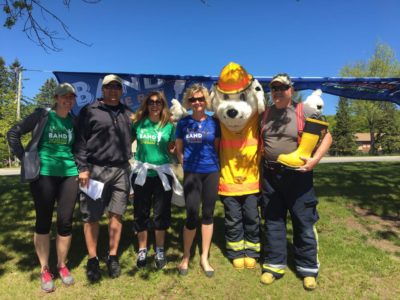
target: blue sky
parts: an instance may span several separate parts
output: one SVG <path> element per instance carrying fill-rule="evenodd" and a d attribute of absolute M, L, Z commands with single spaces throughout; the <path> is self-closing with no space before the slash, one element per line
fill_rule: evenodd
<path fill-rule="evenodd" d="M 218 75 L 222 67 L 231 61 L 241 63 L 253 76 L 271 76 L 279 72 L 286 72 L 295 77 L 326 77 L 339 76 L 340 69 L 345 65 L 370 58 L 377 43 L 382 42 L 388 44 L 395 52 L 399 59 L 400 47 L 399 31 L 400 25 L 400 1 L 396 0 L 249 0 L 208 0 L 206 6 L 199 0 L 140 0 L 135 1 L 113 0 L 103 0 L 94 6 L 79 0 L 72 0 L 69 10 L 63 7 L 62 0 L 52 0 L 49 5 L 65 22 L 76 37 L 93 45 L 88 47 L 67 39 L 57 43 L 64 51 L 47 53 L 27 39 L 21 31 L 22 24 L 18 23 L 14 30 L 0 29 L 0 54 L 9 64 L 17 57 L 26 69 L 40 71 L 25 71 L 23 95 L 33 97 L 47 78 L 52 77 L 51 71 L 60 71 L 194 75 Z M 324 95 L 326 114 L 334 114 L 338 97 Z M 310 90 L 303 93 L 308 96 Z"/>

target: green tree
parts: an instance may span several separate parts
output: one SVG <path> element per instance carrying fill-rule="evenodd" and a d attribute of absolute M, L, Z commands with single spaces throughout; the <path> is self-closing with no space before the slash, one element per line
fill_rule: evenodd
<path fill-rule="evenodd" d="M 5 165 L 6 163 L 11 166 L 12 156 L 7 142 L 6 135 L 7 131 L 17 122 L 17 104 L 16 100 L 17 82 L 17 69 L 22 67 L 19 61 L 15 60 L 11 65 L 7 66 L 6 63 L 2 57 L 0 57 L 0 165 Z M 20 109 L 22 118 L 32 112 L 34 108 L 32 104 L 21 98 L 21 104 Z M 22 138 L 22 143 L 26 144 L 30 137 L 27 135 Z"/>
<path fill-rule="evenodd" d="M 393 105 L 384 105 L 379 101 L 356 100 L 351 102 L 351 107 L 357 116 L 358 126 L 362 128 L 368 128 L 370 135 L 371 143 L 370 154 L 377 154 L 379 147 L 382 147 L 382 151 L 386 153 L 393 151 L 392 147 L 389 147 L 388 142 L 381 143 L 380 141 L 388 141 L 389 136 L 394 136 L 396 128 L 396 121 L 392 111 L 396 107 Z M 366 62 L 362 61 L 358 62 L 353 65 L 347 65 L 342 68 L 341 72 L 341 76 L 367 77 L 400 77 L 400 65 L 392 49 L 387 44 L 378 44 L 375 49 L 374 53 L 370 59 Z M 389 134 L 387 138 L 382 137 Z M 378 140 L 379 145 L 376 144 Z"/>
<path fill-rule="evenodd" d="M 396 108 L 395 104 L 391 103 L 381 103 L 382 111 L 385 113 L 383 118 L 380 118 L 377 126 L 377 130 L 375 143 L 377 148 L 382 150 L 383 153 L 387 154 L 396 153 L 400 152 L 400 137 L 399 135 L 400 129 L 396 119 Z"/>
<path fill-rule="evenodd" d="M 326 120 L 329 124 L 329 127 L 331 131 L 335 126 L 336 122 L 335 116 L 337 115 L 325 115 Z"/>
<path fill-rule="evenodd" d="M 47 79 L 45 83 L 41 86 L 40 91 L 34 98 L 34 103 L 38 106 L 47 108 L 51 108 L 53 106 L 54 100 L 54 94 L 57 83 L 55 79 L 51 78 Z"/>
<path fill-rule="evenodd" d="M 11 154 L 7 143 L 6 136 L 7 131 L 16 121 L 16 100 L 15 77 L 14 71 L 11 67 L 7 67 L 6 63 L 2 57 L 0 57 L 0 165 L 4 165 L 5 161 L 11 162 Z"/>
<path fill-rule="evenodd" d="M 333 140 L 332 145 L 329 151 L 331 155 L 354 155 L 356 152 L 357 146 L 356 144 L 350 109 L 349 101 L 345 98 L 340 97 L 337 108 L 337 112 L 335 116 L 335 125 L 332 131 L 332 136 Z"/>

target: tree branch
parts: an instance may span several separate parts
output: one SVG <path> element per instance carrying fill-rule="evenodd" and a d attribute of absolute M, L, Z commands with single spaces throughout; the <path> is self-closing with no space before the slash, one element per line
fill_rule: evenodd
<path fill-rule="evenodd" d="M 92 45 L 79 39 L 71 33 L 66 23 L 50 10 L 41 4 L 40 0 L 3 0 L 0 5 L 3 6 L 3 11 L 6 15 L 6 19 L 3 25 L 10 29 L 20 20 L 24 19 L 23 31 L 30 40 L 41 47 L 47 52 L 51 51 L 58 52 L 63 50 L 57 46 L 56 41 L 69 38 L 77 42 L 86 46 L 90 46 Z M 49 17 L 57 22 L 57 24 L 63 29 L 61 35 L 57 30 L 52 30 L 46 26 L 47 18 Z M 100 2 L 102 0 L 80 0 L 89 4 L 95 4 Z M 40 11 L 40 12 L 44 21 L 39 20 L 33 13 Z M 63 0 L 63 5 L 67 8 L 69 8 L 71 0 Z"/>

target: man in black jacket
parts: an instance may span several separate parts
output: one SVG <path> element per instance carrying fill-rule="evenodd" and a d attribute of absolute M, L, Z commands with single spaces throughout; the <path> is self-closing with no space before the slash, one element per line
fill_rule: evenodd
<path fill-rule="evenodd" d="M 80 209 L 83 216 L 85 238 L 88 251 L 87 276 L 90 281 L 98 281 L 101 277 L 99 262 L 97 255 L 97 243 L 99 232 L 99 220 L 105 211 L 108 211 L 109 219 L 109 255 L 107 261 L 108 272 L 111 278 L 119 277 L 121 271 L 118 260 L 117 254 L 122 228 L 122 216 L 126 209 L 129 193 L 129 160 L 131 156 L 131 140 L 129 110 L 119 101 L 122 95 L 122 81 L 118 76 L 110 74 L 104 77 L 102 84 L 103 98 L 83 108 L 79 114 L 77 138 L 75 146 L 75 155 L 78 168 L 80 185 L 84 187 L 90 185 L 89 178 L 105 183 L 101 199 L 92 199 L 82 193 L 80 199 Z"/>

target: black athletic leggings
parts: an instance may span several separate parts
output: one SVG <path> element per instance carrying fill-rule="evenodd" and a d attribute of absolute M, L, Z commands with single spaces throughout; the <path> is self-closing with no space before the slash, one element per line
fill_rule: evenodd
<path fill-rule="evenodd" d="M 213 224 L 213 217 L 215 205 L 218 196 L 219 172 L 208 173 L 206 174 L 185 172 L 184 177 L 183 184 L 187 215 L 186 224 L 186 228 L 190 230 L 195 229 L 199 221 L 199 217 L 200 203 L 202 203 L 202 224 L 206 225 Z"/>
<path fill-rule="evenodd" d="M 31 192 L 34 200 L 36 215 L 35 232 L 39 234 L 47 234 L 50 232 L 54 207 L 57 198 L 57 233 L 61 236 L 67 236 L 71 235 L 72 229 L 72 218 L 77 196 L 78 188 L 78 177 L 76 176 L 63 177 L 55 176 L 43 176 L 41 175 L 38 180 L 30 183 Z"/>

